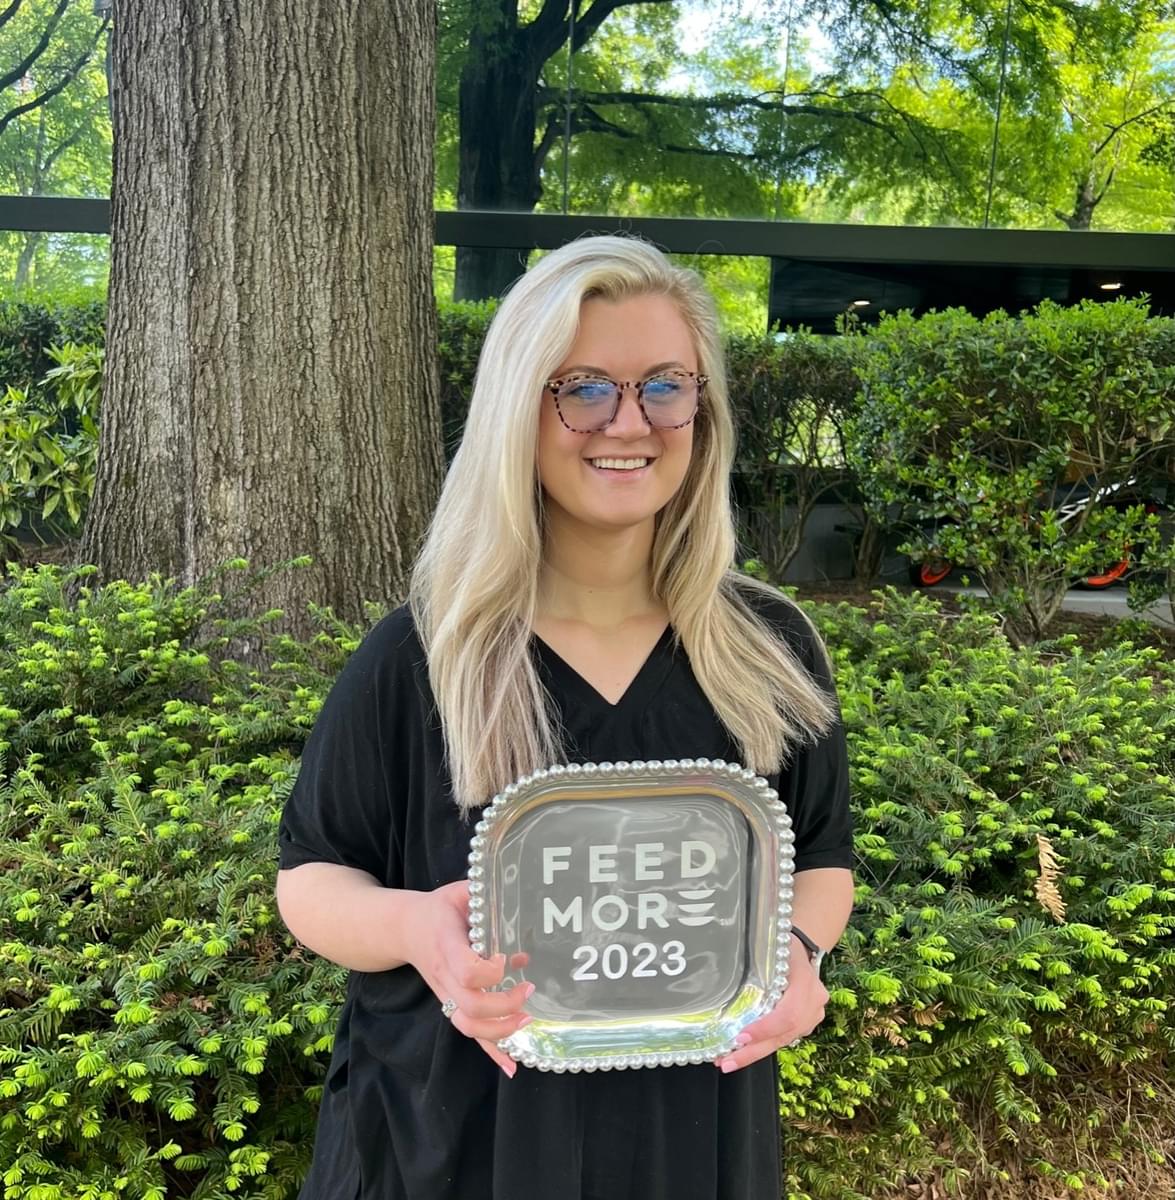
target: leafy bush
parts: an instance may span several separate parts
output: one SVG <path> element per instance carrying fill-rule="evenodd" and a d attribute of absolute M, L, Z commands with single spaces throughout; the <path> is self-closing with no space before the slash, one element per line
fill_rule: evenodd
<path fill-rule="evenodd" d="M 914 533 L 901 549 L 916 559 L 939 558 L 973 566 L 1006 615 L 1006 631 L 1020 641 L 1044 636 L 1068 584 L 1119 561 L 1128 545 L 1138 570 L 1131 574 L 1130 605 L 1140 610 L 1167 593 L 1175 605 L 1175 320 L 1148 318 L 1144 303 L 1124 300 L 1065 309 L 1047 302 L 1027 316 L 974 318 L 959 309 L 918 318 L 899 313 L 863 336 L 828 338 L 792 330 L 781 338 L 738 335 L 727 339 L 728 374 L 737 434 L 734 486 L 740 541 L 779 580 L 798 550 L 813 503 L 832 496 L 848 507 L 861 532 L 854 544 L 856 577 L 871 580 L 880 570 L 888 531 Z M 58 298 L 9 313 L 10 336 L 0 318 L 0 380 L 25 389 L 47 369 L 53 338 L 85 327 L 100 342 L 101 301 L 89 300 L 70 309 Z M 481 345 L 497 303 L 440 302 L 439 345 L 443 445 L 449 459 L 460 438 Z M 1070 483 L 1074 471 L 1089 476 L 1097 489 L 1114 487 L 1138 474 L 1139 484 L 1067 521 L 1055 516 L 1068 491 L 1048 492 L 1058 477 Z M 1145 515 L 1135 501 L 1166 489 L 1167 513 Z"/>
<path fill-rule="evenodd" d="M 480 302 L 443 302 L 438 305 L 439 331 L 438 366 L 441 395 L 442 436 L 446 462 L 450 461 L 458 446 L 472 392 L 478 358 L 490 323 L 497 307 L 497 301 L 487 300 Z"/>
<path fill-rule="evenodd" d="M 49 348 L 69 342 L 104 345 L 106 303 L 103 289 L 72 288 L 50 293 L 0 299 L 0 387 L 29 388 L 55 366 Z"/>
<path fill-rule="evenodd" d="M 6 1200 L 261 1196 L 292 1196 L 313 1130 L 315 1099 L 330 1046 L 343 972 L 292 947 L 279 924 L 273 899 L 276 819 L 295 776 L 300 747 L 333 678 L 360 635 L 320 613 L 323 632 L 307 646 L 273 636 L 268 645 L 276 665 L 263 678 L 222 656 L 229 639 L 263 631 L 269 615 L 200 632 L 213 621 L 220 597 L 163 584 L 84 586 L 91 567 L 68 573 L 46 567 L 17 572 L 0 596 L 0 1109 L 0 1173 Z"/>
<path fill-rule="evenodd" d="M 857 890 L 854 916 L 827 975 L 830 1018 L 814 1042 L 784 1056 L 783 1110 L 792 1152 L 792 1184 L 797 1197 L 875 1197 L 940 1169 L 968 1195 L 981 1194 L 980 1182 L 1006 1179 L 1011 1159 L 1035 1177 L 1057 1176 L 1076 1189 L 1115 1178 L 1114 1161 L 1127 1154 L 1161 1164 L 1172 1135 L 1175 963 L 1175 667 L 1156 650 L 1124 642 L 1087 654 L 1072 635 L 1016 650 L 997 631 L 994 617 L 974 611 L 951 619 L 930 596 L 878 590 L 870 621 L 850 605 L 810 606 L 833 654 L 850 748 L 856 823 Z"/>
<path fill-rule="evenodd" d="M 733 487 L 743 544 L 761 561 L 771 577 L 779 580 L 798 551 L 809 514 L 816 503 L 833 499 L 848 503 L 856 499 L 845 461 L 842 429 L 855 408 L 858 383 L 854 368 L 859 339 L 825 337 L 802 331 L 790 331 L 784 338 L 743 336 L 729 339 L 725 350 L 729 385 L 738 437 Z"/>
<path fill-rule="evenodd" d="M 953 562 L 973 565 L 989 593 L 1007 613 L 1009 632 L 1019 640 L 1042 638 L 1073 578 L 1097 574 L 1132 544 L 1151 566 L 1175 565 L 1175 547 L 1165 554 L 1159 515 L 1146 513 L 1138 500 L 1148 494 L 1155 470 L 1169 466 L 1175 443 L 1175 364 L 1169 361 L 1174 321 L 1148 317 L 1144 303 L 1123 300 L 1064 308 L 1049 302 L 1018 318 L 997 311 L 980 320 L 960 308 L 915 319 L 908 312 L 885 318 L 867 337 L 868 347 L 857 359 L 863 400 L 848 429 L 849 459 L 875 512 L 901 501 L 935 524 L 928 543 L 909 542 L 902 549 L 917 556 L 933 551 Z M 1113 497 L 1064 517 L 1061 509 L 1074 495 L 1066 474 L 1074 465 L 1093 493 Z"/>
<path fill-rule="evenodd" d="M 1171 664 L 1125 643 L 1087 654 L 1067 639 L 1016 651 L 981 613 L 949 619 L 928 596 L 904 598 L 887 588 L 872 610 L 809 604 L 833 652 L 851 752 L 858 847 L 857 910 L 829 971 L 829 1019 L 814 1038 L 781 1056 L 789 1173 L 795 1197 L 876 1197 L 947 1160 L 956 1177 L 989 1178 L 1008 1158 L 1007 1137 L 1030 1170 L 1094 1183 L 1120 1153 L 1156 1151 L 1154 1125 L 1171 1111 L 1175 945 L 1175 710 Z M 298 948 L 281 926 L 273 900 L 277 819 L 297 771 L 297 756 L 328 687 L 363 632 L 317 611 L 320 633 L 304 645 L 265 629 L 272 614 L 228 624 L 218 593 L 166 584 L 86 586 L 91 568 L 11 571 L 0 597 L 0 1171 L 6 1200 L 292 1198 L 306 1163 L 345 973 Z M 224 654 L 242 634 L 266 637 L 268 670 L 247 669 Z"/>
<path fill-rule="evenodd" d="M 47 372 L 39 387 L 24 389 L 10 387 L 0 402 L 0 545 L 15 546 L 16 538 L 6 531 L 20 528 L 57 538 L 77 534 L 94 488 L 98 442 L 98 425 L 104 352 L 100 347 L 69 344 L 48 349 L 49 359 L 57 365 Z"/>

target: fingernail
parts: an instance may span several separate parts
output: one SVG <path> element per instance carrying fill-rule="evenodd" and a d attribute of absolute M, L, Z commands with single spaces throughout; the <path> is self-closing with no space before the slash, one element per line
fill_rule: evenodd
<path fill-rule="evenodd" d="M 503 1066 L 502 1068 L 503 1072 L 508 1078 L 513 1079 L 517 1069 L 516 1065 L 509 1069 Z"/>
<path fill-rule="evenodd" d="M 527 985 L 525 993 L 525 999 L 529 999 L 535 992 L 537 986 L 533 981 Z"/>
<path fill-rule="evenodd" d="M 735 1040 L 737 1045 L 744 1046 L 750 1043 L 753 1039 L 752 1035 L 744 1032 L 738 1035 Z"/>
<path fill-rule="evenodd" d="M 528 1014 L 524 1014 L 518 1024 L 517 1028 L 520 1029 L 532 1022 L 533 1018 Z"/>
<path fill-rule="evenodd" d="M 728 1073 L 736 1069 L 736 1065 L 737 1065 L 733 1059 L 725 1059 L 720 1065 L 721 1069 L 723 1073 Z"/>

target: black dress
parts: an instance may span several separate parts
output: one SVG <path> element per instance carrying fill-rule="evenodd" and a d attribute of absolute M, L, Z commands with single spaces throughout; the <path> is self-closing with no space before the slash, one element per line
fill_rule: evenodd
<path fill-rule="evenodd" d="M 384 972 L 351 972 L 322 1098 L 312 1164 L 299 1200 L 780 1200 L 782 1175 L 776 1062 L 772 1056 L 725 1076 L 714 1064 L 558 1074 L 520 1067 L 511 1081 L 478 1045 L 444 1020 L 437 1000 L 412 965 Z M 380 620 L 351 657 L 332 688 L 305 748 L 297 781 L 285 807 L 279 830 L 280 868 L 323 860 L 363 869 L 387 886 L 427 891 L 465 877 L 474 823 L 461 818 L 453 802 L 424 655 L 406 605 Z M 707 757 L 739 762 L 741 756 L 702 692 L 672 629 L 667 629 L 620 701 L 613 707 L 537 636 L 530 643 L 542 678 L 558 707 L 574 762 Z M 852 866 L 847 752 L 840 722 L 820 743 L 797 752 L 790 766 L 770 781 L 791 813 L 796 840 L 795 870 Z M 778 601 L 753 599 L 827 689 L 834 690 L 798 610 L 782 595 Z"/>

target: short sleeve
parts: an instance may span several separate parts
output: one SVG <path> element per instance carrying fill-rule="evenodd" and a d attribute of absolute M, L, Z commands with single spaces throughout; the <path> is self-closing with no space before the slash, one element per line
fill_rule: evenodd
<path fill-rule="evenodd" d="M 836 700 L 837 716 L 835 725 L 814 743 L 797 750 L 793 766 L 795 789 L 791 813 L 796 841 L 795 872 L 822 867 L 840 867 L 852 869 L 854 860 L 853 850 L 848 748 L 836 687 L 823 651 L 808 636 L 806 652 L 801 651 L 801 657 L 813 678 Z"/>
<path fill-rule="evenodd" d="M 364 870 L 386 886 L 395 842 L 396 785 L 389 767 L 396 759 L 395 741 L 402 731 L 406 704 L 409 645 L 415 642 L 410 616 L 403 607 L 376 623 L 347 661 L 328 694 L 303 751 L 298 776 L 282 812 L 278 830 L 279 869 L 285 870 L 310 862 L 327 862 Z"/>
<path fill-rule="evenodd" d="M 848 749 L 839 699 L 827 654 L 811 622 L 800 606 L 781 593 L 775 596 L 756 591 L 746 596 L 751 608 L 767 619 L 787 642 L 813 678 L 836 701 L 836 723 L 820 738 L 795 749 L 785 785 L 781 779 L 781 797 L 788 806 L 795 838 L 794 872 L 823 867 L 853 868 L 853 822 L 851 810 Z"/>

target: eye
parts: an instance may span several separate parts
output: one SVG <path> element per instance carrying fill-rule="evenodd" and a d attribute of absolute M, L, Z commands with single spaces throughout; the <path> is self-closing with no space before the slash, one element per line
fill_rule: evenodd
<path fill-rule="evenodd" d="M 590 402 L 599 401 L 611 398 L 615 390 L 614 385 L 608 380 L 589 378 L 583 378 L 566 381 L 561 387 L 558 393 L 561 397 L 582 402 Z"/>
<path fill-rule="evenodd" d="M 644 387 L 644 395 L 647 400 L 660 400 L 671 399 L 681 394 L 687 381 L 687 377 L 675 374 L 654 376 L 646 381 Z"/>

